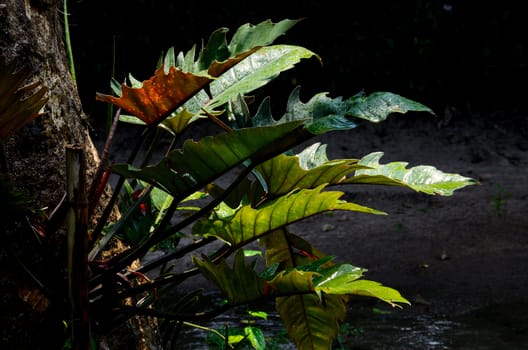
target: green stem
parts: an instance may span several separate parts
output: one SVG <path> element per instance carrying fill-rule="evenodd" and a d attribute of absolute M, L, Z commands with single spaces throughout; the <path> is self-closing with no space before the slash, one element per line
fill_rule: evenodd
<path fill-rule="evenodd" d="M 69 25 L 68 16 L 69 16 L 67 6 L 67 0 L 64 0 L 63 3 L 64 25 L 65 37 L 67 52 L 70 71 L 74 84 L 76 85 L 76 77 L 74 63 L 72 48 L 70 37 Z"/>

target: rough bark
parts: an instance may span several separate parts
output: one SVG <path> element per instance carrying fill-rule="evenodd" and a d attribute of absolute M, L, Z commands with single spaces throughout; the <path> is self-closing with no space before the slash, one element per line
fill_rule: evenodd
<path fill-rule="evenodd" d="M 34 73 L 31 81 L 41 81 L 48 89 L 48 101 L 42 111 L 42 115 L 21 129 L 5 143 L 10 176 L 19 190 L 23 191 L 31 200 L 32 208 L 42 208 L 45 217 L 59 203 L 65 192 L 65 144 L 83 145 L 89 170 L 94 169 L 98 161 L 97 152 L 89 136 L 79 96 L 69 70 L 64 43 L 64 34 L 61 16 L 62 1 L 56 0 L 0 0 L 0 52 L 10 62 L 15 61 L 18 67 L 29 66 Z M 60 349 L 64 344 L 65 329 L 62 321 L 69 320 L 62 291 L 67 290 L 64 254 L 62 248 L 66 238 L 60 233 L 55 237 L 41 237 L 31 228 L 35 223 L 29 223 L 22 221 L 6 227 L 0 235 L 2 247 L 0 251 L 0 308 L 2 312 L 0 319 L 1 338 L 0 349 Z"/>
<path fill-rule="evenodd" d="M 35 1 L 13 0 L 6 1 L 0 9 L 0 49 L 9 61 L 14 60 L 20 65 L 29 65 L 35 73 L 33 78 L 40 81 L 49 89 L 48 102 L 43 110 L 44 114 L 15 135 L 6 146 L 11 172 L 17 183 L 25 183 L 24 188 L 39 207 L 52 207 L 57 204 L 64 192 L 64 144 L 84 144 L 88 155 L 88 162 L 94 164 L 97 160 L 97 153 L 89 137 L 80 100 L 69 70 L 63 40 L 63 26 L 61 22 L 60 4 L 58 0 Z"/>

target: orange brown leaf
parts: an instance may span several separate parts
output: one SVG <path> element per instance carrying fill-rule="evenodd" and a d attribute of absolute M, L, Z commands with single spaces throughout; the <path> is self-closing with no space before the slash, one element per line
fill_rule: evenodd
<path fill-rule="evenodd" d="M 176 109 L 182 105 L 199 91 L 212 81 L 212 78 L 183 72 L 173 66 L 169 68 L 168 74 L 164 74 L 164 67 L 162 66 L 156 70 L 155 75 L 148 80 L 144 81 L 141 88 L 133 88 L 122 84 L 122 96 L 118 98 L 113 96 L 97 93 L 95 98 L 98 100 L 111 103 L 136 116 L 144 122 L 149 125 L 160 122 Z"/>

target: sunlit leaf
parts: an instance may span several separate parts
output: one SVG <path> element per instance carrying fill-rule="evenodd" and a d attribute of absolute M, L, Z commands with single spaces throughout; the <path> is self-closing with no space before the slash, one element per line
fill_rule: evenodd
<path fill-rule="evenodd" d="M 245 339 L 245 335 L 229 335 L 228 338 L 228 344 L 237 344 L 244 340 Z"/>
<path fill-rule="evenodd" d="M 297 154 L 301 168 L 308 170 L 316 167 L 323 164 L 329 160 L 326 151 L 327 145 L 317 142 L 307 147 L 303 150 Z"/>
<path fill-rule="evenodd" d="M 248 314 L 253 317 L 260 318 L 266 320 L 268 319 L 268 313 L 264 311 L 256 311 L 248 310 Z"/>
<path fill-rule="evenodd" d="M 347 114 L 358 118 L 365 119 L 372 122 L 379 122 L 385 120 L 391 113 L 406 113 L 410 111 L 421 112 L 426 112 L 434 115 L 434 113 L 431 109 L 424 105 L 396 94 L 388 92 L 376 92 L 367 96 L 366 94 L 362 93 L 356 95 L 348 99 L 346 103 Z"/>
<path fill-rule="evenodd" d="M 317 290 L 322 291 L 328 294 L 348 294 L 347 285 L 351 282 L 356 280 L 362 277 L 365 269 L 353 266 L 349 264 L 337 264 L 339 265 L 334 265 L 320 272 L 320 276 L 316 277 L 314 281 Z"/>
<path fill-rule="evenodd" d="M 266 349 L 266 340 L 263 332 L 260 328 L 248 326 L 244 328 L 244 333 L 250 343 L 255 350 L 262 350 Z"/>
<path fill-rule="evenodd" d="M 365 269 L 356 267 L 349 264 L 339 264 L 330 267 L 320 272 L 320 276 L 318 276 L 314 279 L 315 289 L 317 293 L 323 292 L 326 294 L 335 294 L 339 295 L 348 294 L 362 295 L 377 298 L 394 306 L 400 306 L 401 303 L 410 304 L 408 300 L 403 297 L 398 291 L 389 287 L 382 286 L 380 283 L 367 280 L 360 279 L 365 271 Z"/>
<path fill-rule="evenodd" d="M 307 129 L 314 134 L 320 134 L 335 130 L 348 130 L 356 127 L 357 125 L 353 118 L 359 118 L 368 120 L 372 122 L 378 122 L 383 120 L 393 113 L 406 113 L 410 111 L 433 113 L 431 109 L 421 104 L 394 94 L 384 92 L 374 93 L 368 96 L 359 93 L 345 100 L 341 97 L 329 98 L 325 92 L 314 95 L 307 103 L 300 102 L 300 90 L 298 86 L 291 94 L 288 101 L 287 113 L 276 121 L 271 115 L 269 104 L 269 100 L 264 100 L 253 120 L 254 125 L 272 125 L 301 118 L 305 121 Z"/>
<path fill-rule="evenodd" d="M 210 86 L 211 92 L 213 97 L 207 106 L 207 109 L 214 109 L 226 103 L 230 100 L 236 98 L 239 94 L 243 95 L 255 90 L 263 86 L 275 78 L 282 72 L 292 68 L 302 59 L 307 59 L 316 55 L 311 51 L 299 46 L 283 45 L 275 45 L 263 47 L 256 51 L 231 69 L 225 74 L 216 79 Z"/>
<path fill-rule="evenodd" d="M 258 166 L 256 169 L 267 184 L 268 190 L 270 197 L 276 197 L 287 193 L 295 189 L 307 189 L 314 188 L 323 184 L 328 184 L 332 185 L 337 184 L 344 180 L 346 176 L 358 169 L 366 168 L 365 166 L 357 164 L 358 160 L 352 159 L 329 161 L 323 161 L 323 155 L 319 152 L 311 153 L 311 148 L 309 148 L 302 153 L 296 156 L 288 156 L 283 154 L 273 158 Z M 301 166 L 312 166 L 309 170 Z M 281 177 L 276 175 L 281 173 Z"/>
<path fill-rule="evenodd" d="M 262 256 L 262 251 L 259 250 L 245 249 L 242 251 L 244 252 L 244 256 L 247 257 L 258 256 Z"/>
<path fill-rule="evenodd" d="M 23 87 L 24 82 L 29 78 L 31 72 L 28 66 L 23 67 L 17 71 L 15 61 L 7 63 L 4 56 L 0 54 L 0 140 L 5 140 L 17 130 L 40 115 L 39 112 L 48 100 L 45 96 L 48 90 L 39 81 Z"/>
<path fill-rule="evenodd" d="M 476 180 L 456 174 L 449 173 L 445 173 L 432 166 L 423 165 L 407 168 L 408 162 L 393 162 L 386 164 L 380 164 L 379 161 L 383 155 L 383 152 L 374 152 L 362 158 L 358 163 L 371 168 L 356 171 L 355 175 L 344 182 L 349 183 L 359 183 L 403 186 L 408 187 L 416 191 L 432 195 L 451 196 L 454 191 L 469 185 L 479 184 Z"/>
<path fill-rule="evenodd" d="M 234 216 L 222 219 L 200 220 L 193 228 L 193 233 L 208 236 L 214 236 L 233 245 L 237 245 L 249 242 L 277 229 L 314 215 L 329 211 L 339 210 L 354 211 L 375 214 L 385 214 L 379 211 L 352 203 L 339 200 L 343 193 L 335 191 L 322 191 L 325 186 L 321 185 L 313 189 L 306 189 L 292 192 L 258 208 L 253 208 L 249 205 L 242 206 Z"/>
<path fill-rule="evenodd" d="M 394 307 L 401 307 L 401 304 L 410 304 L 410 302 L 405 298 L 395 289 L 381 285 L 381 283 L 369 280 L 359 279 L 361 280 L 351 281 L 336 288 L 332 282 L 316 287 L 326 292 L 326 290 L 331 293 L 335 292 L 336 294 L 346 293 L 355 295 L 359 295 L 377 298 L 389 304 Z"/>

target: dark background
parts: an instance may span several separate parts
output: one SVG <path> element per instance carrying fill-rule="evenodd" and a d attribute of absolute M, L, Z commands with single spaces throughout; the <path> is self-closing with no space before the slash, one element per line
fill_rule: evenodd
<path fill-rule="evenodd" d="M 348 97 L 358 92 L 390 91 L 421 102 L 441 113 L 446 106 L 477 112 L 507 111 L 520 116 L 527 110 L 526 90 L 528 74 L 527 18 L 521 2 L 477 1 L 284 1 L 280 2 L 226 1 L 209 2 L 205 1 L 119 0 L 115 1 L 85 0 L 69 0 L 71 34 L 79 88 L 85 111 L 96 125 L 106 117 L 106 104 L 94 100 L 96 92 L 110 93 L 109 82 L 112 75 L 113 47 L 115 41 L 115 77 L 121 82 L 128 73 L 143 81 L 153 74 L 159 55 L 173 45 L 176 52 L 189 50 L 194 44 L 200 45 L 216 28 L 229 27 L 228 40 L 240 25 L 247 23 L 255 24 L 268 19 L 277 22 L 283 19 L 305 18 L 277 42 L 303 46 L 317 53 L 323 59 L 323 67 L 314 59 L 302 62 L 291 71 L 283 74 L 268 91 L 272 94 L 272 104 L 282 104 L 295 85 L 301 85 L 301 98 L 307 99 L 317 92 L 329 92 L 331 97 L 341 96 Z"/>

